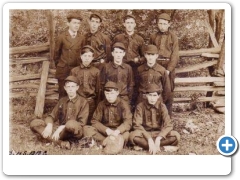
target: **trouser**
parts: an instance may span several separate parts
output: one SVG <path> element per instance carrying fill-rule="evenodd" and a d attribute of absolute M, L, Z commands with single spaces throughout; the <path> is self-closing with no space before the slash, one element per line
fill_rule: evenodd
<path fill-rule="evenodd" d="M 131 144 L 140 146 L 141 147 L 145 149 L 147 149 L 149 148 L 148 141 L 143 135 L 143 131 L 141 130 L 136 130 L 132 132 L 131 132 L 129 136 L 129 140 Z M 166 136 L 165 140 L 163 137 L 161 140 L 160 146 L 165 146 L 170 145 L 174 146 L 178 145 L 178 144 L 180 140 L 180 134 L 176 131 L 172 131 Z M 156 137 L 159 135 L 160 131 L 147 131 L 150 135 L 155 142 Z"/>
<path fill-rule="evenodd" d="M 104 140 L 108 135 L 105 132 L 104 134 L 100 133 L 97 129 L 92 126 L 84 126 L 83 129 L 83 133 L 84 137 L 93 137 L 93 139 L 101 143 L 101 145 Z M 127 132 L 129 131 L 125 132 L 122 134 L 124 141 L 125 146 L 128 141 L 129 137 L 129 132 Z M 111 127 L 110 129 L 112 129 Z"/>
<path fill-rule="evenodd" d="M 80 124 L 80 123 L 74 120 L 70 120 L 66 122 L 65 127 L 59 135 L 59 140 L 61 140 L 65 141 L 71 139 L 71 138 L 80 139 L 83 137 L 83 129 Z M 46 126 L 46 122 L 41 119 L 35 119 L 30 123 L 30 127 L 32 131 L 36 133 L 42 137 L 42 134 Z M 54 141 L 51 137 L 46 139 L 49 141 Z"/>
<path fill-rule="evenodd" d="M 95 110 L 96 108 L 96 104 L 95 99 L 91 98 L 87 98 L 87 100 L 89 104 L 89 114 L 88 118 L 87 125 L 91 125 L 91 121 Z"/>

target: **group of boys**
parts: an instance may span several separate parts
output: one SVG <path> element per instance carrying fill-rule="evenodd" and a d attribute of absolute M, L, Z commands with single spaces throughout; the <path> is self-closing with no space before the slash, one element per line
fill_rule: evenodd
<path fill-rule="evenodd" d="M 176 36 L 169 31 L 170 23 L 170 16 L 165 13 L 160 14 L 158 21 L 159 32 L 153 34 L 150 38 L 150 45 L 145 46 L 143 38 L 135 33 L 136 21 L 134 15 L 126 15 L 123 24 L 126 30 L 125 32 L 114 37 L 113 44 L 110 39 L 99 30 L 103 18 L 97 13 L 90 15 L 89 22 L 90 32 L 83 36 L 78 33 L 82 19 L 79 15 L 74 14 L 68 16 L 68 29 L 59 36 L 57 40 L 54 59 L 56 63 L 56 76 L 59 86 L 59 102 L 45 120 L 37 119 L 33 120 L 30 125 L 31 129 L 42 137 L 57 144 L 66 149 L 70 149 L 70 144 L 68 140 L 71 138 L 81 139 L 83 137 L 91 137 L 100 144 L 109 136 L 117 137 L 121 135 L 124 140 L 124 146 L 129 144 L 143 148 L 148 149 L 151 154 L 155 154 L 160 150 L 160 146 L 167 145 L 178 145 L 180 135 L 173 128 L 173 123 L 171 119 L 172 111 L 173 95 L 175 72 L 174 72 L 178 59 L 178 41 Z M 59 125 L 53 134 L 53 125 L 55 121 Z"/>

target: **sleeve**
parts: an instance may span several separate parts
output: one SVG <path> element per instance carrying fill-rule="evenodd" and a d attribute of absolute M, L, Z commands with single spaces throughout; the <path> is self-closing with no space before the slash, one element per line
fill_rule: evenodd
<path fill-rule="evenodd" d="M 123 133 L 127 131 L 131 131 L 130 130 L 132 126 L 132 114 L 130 108 L 128 104 L 124 102 L 122 102 L 122 106 L 121 110 L 122 109 L 121 113 L 122 113 L 123 122 L 117 129 L 121 132 L 119 133 Z"/>
<path fill-rule="evenodd" d="M 171 87 L 169 78 L 166 70 L 164 70 L 164 73 L 162 79 L 162 83 L 163 93 L 162 91 L 163 102 L 165 103 L 168 99 L 171 93 Z"/>
<path fill-rule="evenodd" d="M 109 127 L 107 127 L 101 123 L 103 116 L 104 107 L 103 105 L 103 101 L 99 103 L 93 115 L 91 122 L 92 126 L 97 129 L 100 133 L 107 135 L 106 133 L 106 129 Z"/>
<path fill-rule="evenodd" d="M 139 50 L 140 59 L 139 59 L 141 64 L 143 64 L 145 61 L 146 60 L 144 56 L 144 47 L 145 49 L 144 45 L 145 47 L 144 39 L 141 37 L 140 36 L 139 43 L 139 48 L 138 52 Z"/>
<path fill-rule="evenodd" d="M 96 100 L 96 104 L 98 104 L 100 102 L 102 94 L 102 89 L 100 81 L 100 74 L 99 70 L 98 70 L 95 77 L 96 79 L 96 97 L 97 95 Z"/>
<path fill-rule="evenodd" d="M 168 113 L 168 111 L 166 107 L 162 102 L 161 104 L 161 111 L 162 125 L 161 130 L 159 134 L 159 136 L 164 137 L 162 138 L 166 138 L 167 134 L 170 133 L 171 130 L 172 132 L 173 128 L 173 124 L 171 119 Z"/>
<path fill-rule="evenodd" d="M 172 37 L 173 44 L 172 49 L 172 53 L 170 57 L 170 62 L 168 63 L 167 70 L 171 72 L 174 70 L 178 62 L 179 58 L 179 47 L 178 40 L 177 36 L 173 34 L 171 37 Z"/>
<path fill-rule="evenodd" d="M 128 90 L 129 96 L 128 94 L 129 97 L 130 102 L 132 100 L 133 90 L 134 85 L 135 85 L 133 72 L 132 69 L 131 65 L 130 67 L 129 65 L 129 69 L 128 84 Z"/>
<path fill-rule="evenodd" d="M 100 95 L 100 99 L 102 99 L 103 101 L 104 97 L 104 86 L 107 80 L 106 78 L 107 74 L 107 64 L 105 64 L 102 69 L 102 71 L 100 71 L 100 89 L 103 90 L 99 93 L 102 93 Z"/>
<path fill-rule="evenodd" d="M 143 135 L 145 139 L 147 139 L 151 138 L 150 134 L 146 131 L 142 125 L 143 123 L 143 117 L 144 119 L 143 114 L 144 116 L 143 111 L 143 103 L 141 103 L 137 105 L 134 115 L 133 120 L 133 129 L 135 130 L 139 130 L 143 132 Z"/>
<path fill-rule="evenodd" d="M 55 63 L 56 67 L 58 63 L 61 56 L 63 43 L 62 36 L 61 34 L 57 39 L 55 45 L 54 54 L 53 59 Z"/>
<path fill-rule="evenodd" d="M 110 62 L 111 58 L 112 60 L 111 49 L 111 42 L 110 38 L 106 35 L 105 36 L 105 47 L 106 45 L 105 49 L 106 57 L 106 62 Z"/>
<path fill-rule="evenodd" d="M 155 42 L 156 34 L 152 34 L 149 39 L 149 45 L 154 44 L 152 45 L 156 45 Z"/>
<path fill-rule="evenodd" d="M 89 114 L 89 105 L 87 101 L 87 100 L 84 99 L 84 101 L 80 100 L 82 101 L 81 104 L 82 105 L 80 109 L 78 114 L 77 121 L 80 122 L 80 123 L 82 127 L 87 124 L 87 122 Z"/>

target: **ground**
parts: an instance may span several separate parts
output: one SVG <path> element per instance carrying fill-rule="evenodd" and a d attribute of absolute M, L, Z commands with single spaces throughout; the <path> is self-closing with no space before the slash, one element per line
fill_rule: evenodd
<path fill-rule="evenodd" d="M 180 148 L 174 152 L 165 152 L 163 148 L 159 155 L 189 155 L 193 154 L 200 155 L 212 155 L 219 154 L 216 146 L 216 142 L 219 137 L 224 134 L 225 115 L 214 112 L 214 110 L 207 108 L 196 109 L 191 111 L 181 108 L 181 104 L 174 104 L 174 108 L 175 112 L 173 113 L 174 129 L 178 131 L 181 135 L 181 139 L 178 147 Z M 10 99 L 10 143 L 9 150 L 11 154 L 17 153 L 28 154 L 34 151 L 39 153 L 51 155 L 75 155 L 82 154 L 80 155 L 96 154 L 103 155 L 102 149 L 99 149 L 94 146 L 91 148 L 82 148 L 73 143 L 70 150 L 62 149 L 55 145 L 46 142 L 40 141 L 34 133 L 30 129 L 29 125 L 34 116 L 35 98 L 31 97 L 22 97 L 24 98 Z M 145 150 L 136 151 L 130 148 L 127 148 L 122 151 L 121 155 L 143 155 L 150 154 Z M 55 102 L 46 101 L 44 118 L 48 112 L 50 112 Z"/>

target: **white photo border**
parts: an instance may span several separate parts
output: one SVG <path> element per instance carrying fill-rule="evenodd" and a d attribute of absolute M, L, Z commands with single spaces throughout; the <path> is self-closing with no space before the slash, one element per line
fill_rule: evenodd
<path fill-rule="evenodd" d="M 225 38 L 226 48 L 225 55 L 226 59 L 231 59 L 231 6 L 226 3 L 93 3 L 8 3 L 3 6 L 3 74 L 4 75 L 3 82 L 4 86 L 3 93 L 3 100 L 4 104 L 3 115 L 5 121 L 3 121 L 3 172 L 8 175 L 228 175 L 231 171 L 231 157 L 225 157 L 221 155 L 203 155 L 191 156 L 187 155 L 161 156 L 140 155 L 142 156 L 130 155 L 113 156 L 111 155 L 106 156 L 102 155 L 61 155 L 33 156 L 17 156 L 9 155 L 9 75 L 9 63 L 9 35 L 9 9 L 77 9 L 102 9 L 124 9 L 128 8 L 135 9 L 156 9 L 157 6 L 161 9 L 192 9 L 225 9 Z M 225 68 L 225 87 L 226 95 L 225 99 L 227 106 L 226 105 L 225 122 L 225 135 L 231 135 L 231 61 L 226 61 Z M 69 165 L 69 169 L 65 167 Z"/>

